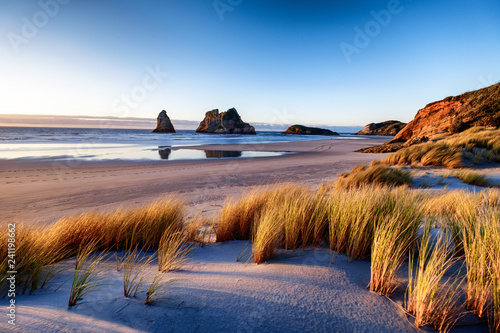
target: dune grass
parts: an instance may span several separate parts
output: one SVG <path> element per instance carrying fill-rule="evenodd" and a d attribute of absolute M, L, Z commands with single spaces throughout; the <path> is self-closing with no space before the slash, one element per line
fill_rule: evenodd
<path fill-rule="evenodd" d="M 95 245 L 95 251 L 108 251 L 126 249 L 131 247 L 144 248 L 157 248 L 165 231 L 179 232 L 183 230 L 184 210 L 184 202 L 170 197 L 140 207 L 127 209 L 119 209 L 108 212 L 101 212 L 93 211 L 76 216 L 63 218 L 47 228 L 28 227 L 20 223 L 16 226 L 16 268 L 18 272 L 16 284 L 24 294 L 28 289 L 31 293 L 47 283 L 59 270 L 54 264 L 78 254 L 79 249 L 91 243 Z M 1 272 L 6 272 L 9 258 L 5 255 L 0 262 Z M 6 252 L 8 241 L 7 235 L 1 235 L 0 240 L 0 245 Z M 7 275 L 3 274 L 0 280 L 2 293 L 5 293 Z"/>
<path fill-rule="evenodd" d="M 160 240 L 158 247 L 158 267 L 159 271 L 164 272 L 172 271 L 179 269 L 183 261 L 185 260 L 191 249 L 191 247 L 183 243 L 184 235 L 181 231 L 177 231 L 175 227 L 165 230 Z"/>
<path fill-rule="evenodd" d="M 442 234 L 438 236 L 433 246 L 430 235 L 431 225 L 429 222 L 425 228 L 418 251 L 418 255 L 416 264 L 413 255 L 410 255 L 409 268 L 409 283 L 407 289 L 405 309 L 415 315 L 415 326 L 420 327 L 426 324 L 432 326 L 441 332 L 445 332 L 449 331 L 459 318 L 462 310 L 460 280 L 458 276 L 448 278 L 445 282 L 445 273 L 456 263 L 457 259 L 452 256 L 453 250 L 450 246 L 450 241 L 449 237 Z"/>
<path fill-rule="evenodd" d="M 411 186 L 413 182 L 411 172 L 396 168 L 392 168 L 382 165 L 372 165 L 368 166 L 363 165 L 353 168 L 351 172 L 340 174 L 338 180 L 335 184 L 336 187 L 345 189 L 373 184 L 373 185 L 394 186 Z"/>
<path fill-rule="evenodd" d="M 396 275 L 411 247 L 412 247 L 417 238 L 417 234 L 420 223 L 423 217 L 423 211 L 419 205 L 412 205 L 416 201 L 410 201 L 408 205 L 397 210 L 397 212 L 381 223 L 376 229 L 372 244 L 371 257 L 371 271 L 370 290 L 388 296 L 397 288 Z"/>
<path fill-rule="evenodd" d="M 415 192 L 409 191 L 405 188 L 394 188 L 374 186 L 366 186 L 356 189 L 332 191 L 328 199 L 328 214 L 330 245 L 331 249 L 341 253 L 346 253 L 352 260 L 368 258 L 371 253 L 373 241 L 377 227 L 383 222 L 405 211 L 409 220 L 415 220 L 415 223 L 419 223 L 419 208 L 421 197 Z"/>
<path fill-rule="evenodd" d="M 150 284 L 146 294 L 146 298 L 144 304 L 151 304 L 165 297 L 165 286 L 175 282 L 175 280 L 173 279 L 166 280 L 166 274 L 163 272 L 157 272 L 154 276 L 152 281 Z"/>
<path fill-rule="evenodd" d="M 136 297 L 139 292 L 144 284 L 145 280 L 145 272 L 148 267 L 155 256 L 143 257 L 142 253 L 136 248 L 127 250 L 124 256 L 123 261 L 123 267 L 124 297 Z"/>
<path fill-rule="evenodd" d="M 278 246 L 287 249 L 296 249 L 300 247 L 315 246 L 320 245 L 328 241 L 328 237 L 326 201 L 323 195 L 315 193 L 306 187 L 287 185 L 286 190 L 276 195 L 269 197 L 260 215 L 256 216 L 253 224 L 254 228 L 252 237 L 253 243 L 253 258 L 254 262 L 259 263 L 270 259 L 274 256 L 275 250 Z"/>
<path fill-rule="evenodd" d="M 268 203 L 273 201 L 277 202 L 281 200 L 289 191 L 293 191 L 294 186 L 289 184 L 276 185 L 263 189 L 255 189 L 238 201 L 230 200 L 225 203 L 218 217 L 218 222 L 216 232 L 216 242 L 222 242 L 232 240 L 246 240 L 251 239 L 254 228 L 254 222 Z"/>
<path fill-rule="evenodd" d="M 468 170 L 464 170 L 459 172 L 456 172 L 452 175 L 459 179 L 463 182 L 467 184 L 478 186 L 482 186 L 484 187 L 489 186 L 489 180 L 485 175 L 472 171 Z"/>
<path fill-rule="evenodd" d="M 394 165 L 429 166 L 427 165 L 439 166 L 443 166 L 447 168 L 459 168 L 463 167 L 467 160 L 475 164 L 486 162 L 500 162 L 500 129 L 491 129 L 483 127 L 473 127 L 461 133 L 453 135 L 440 141 L 423 143 L 404 148 L 396 152 L 381 160 L 382 164 Z"/>
<path fill-rule="evenodd" d="M 71 288 L 68 306 L 70 307 L 74 306 L 86 295 L 103 284 L 102 273 L 97 270 L 101 262 L 105 259 L 106 253 L 102 252 L 94 258 L 90 260 L 91 254 L 97 250 L 98 242 L 96 241 L 91 241 L 91 242 L 81 247 L 76 257 L 76 263 L 75 272 Z"/>

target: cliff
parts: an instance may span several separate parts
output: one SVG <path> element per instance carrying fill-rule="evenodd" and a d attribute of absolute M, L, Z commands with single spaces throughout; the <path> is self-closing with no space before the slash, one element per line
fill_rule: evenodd
<path fill-rule="evenodd" d="M 421 138 L 433 139 L 461 132 L 469 128 L 477 126 L 500 127 L 500 83 L 476 91 L 468 92 L 458 96 L 448 97 L 440 101 L 428 104 L 427 106 L 417 112 L 415 117 L 404 129 L 399 132 L 391 142 L 406 142 L 410 140 L 417 140 Z"/>
<path fill-rule="evenodd" d="M 229 134 L 256 134 L 254 127 L 247 123 L 243 122 L 236 109 L 232 108 L 225 112 L 219 113 L 218 109 L 206 112 L 204 120 L 200 124 L 196 131 L 202 133 Z"/>
<path fill-rule="evenodd" d="M 356 133 L 356 135 L 373 135 L 390 136 L 394 136 L 398 134 L 407 124 L 402 122 L 393 120 L 377 123 L 371 123 L 365 126 L 363 129 Z"/>
<path fill-rule="evenodd" d="M 414 119 L 409 123 L 390 141 L 380 146 L 367 148 L 359 150 L 360 152 L 373 153 L 381 153 L 397 151 L 398 149 L 431 140 L 437 140 L 458 133 L 462 132 L 469 128 L 479 126 L 493 127 L 500 128 L 500 82 L 488 87 L 456 96 L 451 96 L 439 101 L 431 103 L 418 111 Z"/>
<path fill-rule="evenodd" d="M 282 134 L 287 134 L 308 135 L 320 135 L 331 136 L 340 135 L 337 133 L 327 129 L 323 129 L 314 127 L 308 127 L 300 125 L 293 125 L 289 127 L 288 127 L 286 131 L 282 132 Z"/>
<path fill-rule="evenodd" d="M 153 130 L 153 133 L 174 133 L 176 132 L 165 110 L 162 110 L 159 114 L 157 118 L 157 126 L 155 130 Z"/>

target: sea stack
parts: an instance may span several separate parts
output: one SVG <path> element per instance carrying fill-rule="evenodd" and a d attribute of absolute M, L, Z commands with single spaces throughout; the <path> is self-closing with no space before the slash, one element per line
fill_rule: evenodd
<path fill-rule="evenodd" d="M 319 128 L 313 127 L 309 127 L 301 125 L 293 125 L 289 127 L 288 127 L 286 131 L 282 132 L 282 134 L 287 134 L 308 135 L 317 135 L 334 136 L 338 136 L 339 134 L 330 130 L 326 129 Z"/>
<path fill-rule="evenodd" d="M 196 131 L 200 133 L 229 134 L 250 134 L 255 135 L 255 128 L 247 123 L 243 122 L 236 109 L 232 108 L 225 112 L 219 113 L 218 109 L 206 112 L 204 120 L 200 124 Z"/>
<path fill-rule="evenodd" d="M 157 126 L 155 130 L 153 130 L 153 133 L 176 133 L 176 132 L 165 110 L 162 110 L 159 114 L 157 118 Z"/>

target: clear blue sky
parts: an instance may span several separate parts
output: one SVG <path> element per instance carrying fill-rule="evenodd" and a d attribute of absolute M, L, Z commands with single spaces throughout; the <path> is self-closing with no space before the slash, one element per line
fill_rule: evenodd
<path fill-rule="evenodd" d="M 358 125 L 390 119 L 408 121 L 427 103 L 500 81 L 500 0 L 412 0 L 391 1 L 195 0 L 134 1 L 120 0 L 49 0 L 33 1 L 3 0 L 0 5 L 0 113 L 107 116 L 153 118 L 164 108 L 173 119 L 201 120 L 205 112 L 213 108 L 226 109 L 235 106 L 244 120 L 249 122 L 319 124 L 338 126 Z M 372 14 L 381 12 L 378 23 Z M 156 72 L 156 79 L 149 72 Z"/>

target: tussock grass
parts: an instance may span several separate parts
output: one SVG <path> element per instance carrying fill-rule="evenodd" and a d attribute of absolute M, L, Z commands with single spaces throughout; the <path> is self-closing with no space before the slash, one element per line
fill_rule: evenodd
<path fill-rule="evenodd" d="M 462 170 L 464 171 L 454 173 L 453 175 L 464 182 L 464 183 L 477 186 L 489 186 L 489 182 L 488 178 L 484 175 L 479 173 L 468 170 Z"/>
<path fill-rule="evenodd" d="M 185 260 L 191 249 L 191 247 L 186 245 L 183 243 L 184 237 L 183 233 L 180 231 L 174 229 L 167 229 L 164 233 L 160 241 L 158 248 L 158 269 L 162 272 L 166 272 L 175 270 L 180 269 L 182 262 Z"/>
<path fill-rule="evenodd" d="M 255 227 L 256 229 L 254 233 L 252 251 L 252 258 L 254 262 L 258 264 L 271 259 L 275 256 L 275 250 L 281 242 L 282 234 L 282 224 L 280 220 L 280 216 L 277 211 L 273 211 L 264 215 L 260 221 Z"/>
<path fill-rule="evenodd" d="M 124 295 L 126 297 L 135 297 L 140 291 L 144 283 L 145 277 L 145 271 L 151 263 L 153 256 L 150 256 L 146 258 L 143 257 L 141 252 L 139 252 L 137 248 L 127 250 L 124 256 L 123 261 L 123 269 Z"/>
<path fill-rule="evenodd" d="M 374 237 L 377 226 L 394 216 L 404 212 L 408 215 L 409 220 L 416 220 L 415 224 L 420 222 L 418 213 L 421 196 L 404 188 L 394 188 L 371 186 L 367 186 L 358 189 L 342 190 L 333 191 L 328 198 L 328 213 L 330 244 L 331 249 L 341 253 L 345 253 L 354 260 L 370 257 Z"/>
<path fill-rule="evenodd" d="M 374 164 L 370 166 L 358 166 L 352 169 L 351 173 L 344 173 L 340 175 L 338 180 L 335 184 L 336 187 L 345 189 L 354 187 L 358 187 L 372 184 L 376 185 L 395 186 L 402 186 L 404 185 L 411 186 L 413 182 L 411 172 L 395 168 L 390 168 L 383 165 Z"/>
<path fill-rule="evenodd" d="M 101 262 L 105 259 L 106 253 L 103 252 L 93 259 L 87 264 L 90 259 L 91 254 L 97 250 L 97 241 L 93 241 L 82 247 L 77 255 L 76 260 L 75 274 L 72 283 L 68 305 L 70 307 L 75 305 L 86 295 L 103 284 L 102 274 L 97 270 Z"/>
<path fill-rule="evenodd" d="M 253 258 L 254 262 L 259 263 L 271 259 L 275 253 L 275 248 L 280 247 L 287 249 L 296 249 L 300 247 L 314 246 L 322 244 L 328 240 L 328 229 L 326 205 L 326 200 L 323 194 L 313 192 L 307 188 L 298 186 L 288 185 L 285 192 L 275 196 L 271 196 L 268 201 L 263 207 L 262 213 L 256 217 L 252 239 L 253 241 Z"/>
<path fill-rule="evenodd" d="M 63 218 L 44 232 L 61 249 L 73 250 L 90 241 L 98 240 L 99 249 L 118 250 L 125 249 L 130 246 L 144 248 L 153 248 L 158 246 L 164 231 L 171 227 L 178 230 L 183 230 L 184 202 L 171 198 L 166 198 L 140 207 L 128 209 L 118 209 L 108 212 L 101 212 L 93 211 L 76 216 Z"/>
<path fill-rule="evenodd" d="M 496 333 L 500 332 L 500 232 L 497 227 L 495 231 L 494 241 L 491 245 L 489 251 L 490 256 L 492 261 L 491 270 L 491 274 L 493 282 L 493 287 L 492 291 L 493 297 L 493 315 L 491 315 L 492 319 L 490 320 L 491 324 L 491 330 Z"/>
<path fill-rule="evenodd" d="M 165 287 L 170 284 L 176 281 L 173 279 L 166 280 L 166 274 L 162 272 L 157 272 L 153 278 L 152 282 L 151 282 L 147 291 L 146 298 L 144 304 L 151 304 L 163 298 L 164 298 L 166 292 Z"/>
<path fill-rule="evenodd" d="M 5 293 L 6 281 L 7 275 L 3 272 L 10 271 L 17 271 L 16 278 L 17 289 L 24 293 L 29 290 L 30 294 L 39 288 L 43 288 L 61 269 L 54 264 L 68 256 L 68 252 L 60 249 L 54 246 L 49 239 L 43 238 L 39 230 L 21 223 L 16 223 L 15 240 L 16 256 L 11 258 L 7 256 L 8 241 L 9 235 L 4 232 L 0 237 L 0 244 L 5 252 L 0 262 L 0 268 L 3 274 L 0 279 L 1 292 Z M 15 263 L 14 269 L 10 265 Z M 10 263 L 9 259 L 14 259 Z"/>
<path fill-rule="evenodd" d="M 274 201 L 278 202 L 295 186 L 288 184 L 278 186 L 273 186 L 267 189 L 254 189 L 247 195 L 238 201 L 227 201 L 218 217 L 218 223 L 216 233 L 216 242 L 222 242 L 232 240 L 246 240 L 251 239 L 254 228 L 254 222 L 268 203 Z"/>
<path fill-rule="evenodd" d="M 16 282 L 21 291 L 25 292 L 29 289 L 30 293 L 43 286 L 60 271 L 54 264 L 77 254 L 79 249 L 90 243 L 95 244 L 95 251 L 102 250 L 107 251 L 125 249 L 132 247 L 145 248 L 154 248 L 159 246 L 160 241 L 166 230 L 180 233 L 183 229 L 184 209 L 184 202 L 171 198 L 166 198 L 140 207 L 128 209 L 119 209 L 108 212 L 101 212 L 93 211 L 76 216 L 63 218 L 48 228 L 27 227 L 19 223 L 16 228 L 16 268 L 18 272 Z M 7 271 L 9 257 L 5 253 L 0 262 L 0 267 L 3 272 Z M 8 235 L 0 235 L 0 246 L 7 251 L 8 245 Z M 6 279 L 7 275 L 3 275 L 0 280 L 1 290 L 5 293 Z"/>
<path fill-rule="evenodd" d="M 407 288 L 406 301 L 406 310 L 415 315 L 415 326 L 420 327 L 427 324 L 432 326 L 441 332 L 445 332 L 449 331 L 459 318 L 463 306 L 460 301 L 461 297 L 461 281 L 458 277 L 450 278 L 445 281 L 445 273 L 456 263 L 457 259 L 452 256 L 453 250 L 450 246 L 450 241 L 449 237 L 441 235 L 437 238 L 433 246 L 430 235 L 431 225 L 429 222 L 425 229 L 419 249 L 416 265 L 414 265 L 414 256 L 410 254 L 409 273 L 409 283 Z"/>
<path fill-rule="evenodd" d="M 382 160 L 381 163 L 391 165 L 400 165 L 425 166 L 429 165 L 442 166 L 449 168 L 461 168 L 467 159 L 477 164 L 485 161 L 494 162 L 500 162 L 500 129 L 491 129 L 483 127 L 473 127 L 461 133 L 453 135 L 440 141 L 423 143 L 404 148 L 395 153 L 390 155 Z"/>
<path fill-rule="evenodd" d="M 372 245 L 371 258 L 371 271 L 370 290 L 388 296 L 397 288 L 396 274 L 417 237 L 418 228 L 423 217 L 423 209 L 412 200 L 406 207 L 399 208 L 395 214 L 380 224 L 376 229 Z"/>

